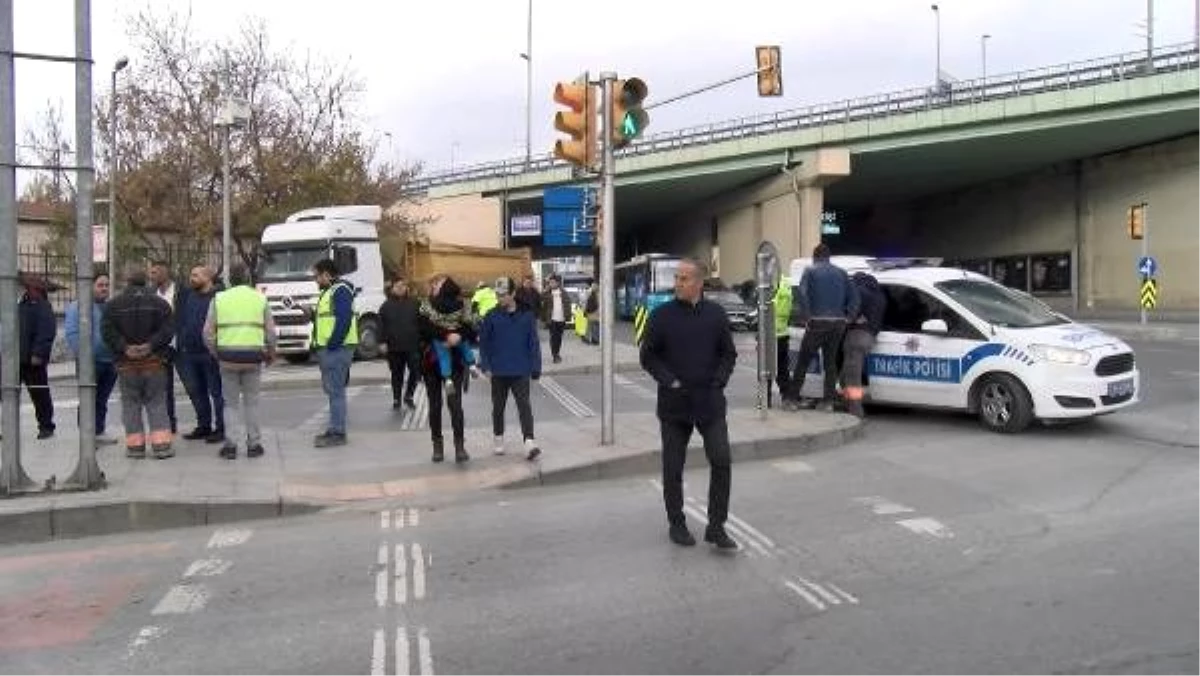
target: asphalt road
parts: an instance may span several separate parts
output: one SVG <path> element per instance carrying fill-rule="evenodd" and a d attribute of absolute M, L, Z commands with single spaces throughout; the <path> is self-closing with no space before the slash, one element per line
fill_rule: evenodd
<path fill-rule="evenodd" d="M 7 673 L 104 672 L 145 673 L 875 673 L 1196 673 L 1198 665 L 1198 579 L 1197 364 L 1195 343 L 1136 345 L 1144 375 L 1144 403 L 1137 409 L 1083 425 L 1033 429 L 1018 437 L 987 434 L 965 415 L 883 411 L 872 416 L 865 439 L 846 447 L 793 460 L 739 465 L 734 473 L 733 533 L 744 549 L 734 556 L 670 545 L 654 477 L 526 491 L 478 493 L 464 500 L 363 506 L 311 517 L 0 548 L 0 671 Z M 703 471 L 688 474 L 692 528 L 700 531 L 706 478 Z M 383 396 L 371 412 L 356 398 L 355 419 L 381 425 L 392 415 Z M 291 393 L 271 415 L 311 413 Z"/>

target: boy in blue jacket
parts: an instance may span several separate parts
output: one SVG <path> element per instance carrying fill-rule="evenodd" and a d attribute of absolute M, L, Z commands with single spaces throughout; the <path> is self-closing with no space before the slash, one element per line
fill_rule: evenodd
<path fill-rule="evenodd" d="M 509 391 L 516 401 L 527 460 L 535 460 L 541 452 L 534 438 L 533 417 L 530 402 L 531 381 L 539 379 L 541 372 L 541 357 L 539 336 L 533 312 L 519 308 L 515 298 L 516 284 L 510 277 L 498 278 L 493 287 L 498 299 L 498 305 L 483 320 L 479 334 L 480 363 L 484 372 L 490 374 L 491 384 L 493 429 L 495 437 L 494 452 L 498 455 L 505 453 L 504 440 L 505 412 Z"/>
<path fill-rule="evenodd" d="M 106 273 L 96 274 L 93 283 L 92 330 L 92 341 L 95 378 L 95 425 L 96 443 L 106 445 L 115 444 L 118 439 L 106 433 L 106 425 L 108 404 L 118 378 L 111 351 L 103 339 L 101 331 L 102 320 L 110 294 L 110 278 Z M 64 324 L 65 336 L 72 354 L 78 357 L 80 346 L 80 317 L 78 301 L 73 301 L 66 307 Z"/>

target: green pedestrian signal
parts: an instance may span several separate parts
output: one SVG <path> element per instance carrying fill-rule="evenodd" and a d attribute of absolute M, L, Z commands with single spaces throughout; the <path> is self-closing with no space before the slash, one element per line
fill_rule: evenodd
<path fill-rule="evenodd" d="M 611 131 L 613 149 L 619 149 L 625 147 L 644 132 L 649 123 L 648 113 L 643 109 L 642 104 L 648 93 L 647 85 L 639 78 L 631 78 L 624 80 L 613 80 L 610 96 L 609 127 Z"/>

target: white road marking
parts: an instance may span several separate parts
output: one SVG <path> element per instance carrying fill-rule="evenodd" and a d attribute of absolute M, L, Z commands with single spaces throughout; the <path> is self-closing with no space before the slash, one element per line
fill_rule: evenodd
<path fill-rule="evenodd" d="M 426 586 L 425 561 L 420 544 L 413 544 L 411 550 L 413 561 L 413 592 L 414 600 L 422 600 L 426 594 Z"/>
<path fill-rule="evenodd" d="M 387 599 L 388 548 L 387 544 L 381 544 L 378 551 L 376 577 L 375 596 L 378 608 L 382 608 L 386 605 Z"/>
<path fill-rule="evenodd" d="M 831 605 L 841 605 L 842 599 L 819 584 L 800 576 L 796 576 L 797 581 L 806 587 L 815 592 L 826 602 Z"/>
<path fill-rule="evenodd" d="M 698 521 L 699 521 L 702 526 L 707 524 L 707 517 L 699 510 L 691 505 L 685 504 L 683 508 L 684 511 Z"/>
<path fill-rule="evenodd" d="M 418 643 L 420 670 L 421 676 L 434 676 L 433 662 L 433 658 L 427 631 L 426 627 L 421 627 L 418 631 Z"/>
<path fill-rule="evenodd" d="M 596 413 L 585 403 L 580 400 L 552 377 L 543 375 L 538 381 L 544 390 L 554 398 L 569 412 L 574 416 L 582 418 L 595 417 Z"/>
<path fill-rule="evenodd" d="M 849 593 L 832 583 L 827 583 L 830 589 L 831 589 L 852 604 L 858 605 L 859 601 L 858 598 Z"/>
<path fill-rule="evenodd" d="M 404 528 L 406 524 L 405 521 L 405 510 L 403 508 L 395 510 L 394 524 L 395 522 L 395 529 L 399 530 Z"/>
<path fill-rule="evenodd" d="M 132 657 L 138 650 L 148 644 L 153 640 L 165 634 L 165 629 L 154 625 L 150 625 L 141 628 L 130 643 L 127 654 L 127 659 Z"/>
<path fill-rule="evenodd" d="M 232 561 L 226 561 L 219 559 L 203 559 L 192 562 L 183 575 L 184 578 L 189 578 L 197 576 L 209 577 L 223 574 L 229 570 L 232 565 Z"/>
<path fill-rule="evenodd" d="M 383 629 L 377 629 L 374 634 L 371 664 L 371 674 L 374 676 L 382 676 L 385 672 L 386 651 L 385 634 Z"/>
<path fill-rule="evenodd" d="M 946 539 L 954 537 L 953 533 L 943 524 L 935 519 L 925 517 L 921 518 L 909 519 L 896 521 L 896 524 L 901 526 L 915 533 L 927 535 L 941 539 Z"/>
<path fill-rule="evenodd" d="M 1177 370 L 1169 372 L 1171 376 L 1183 378 L 1195 378 L 1200 376 L 1200 373 L 1193 371 Z"/>
<path fill-rule="evenodd" d="M 823 602 L 807 590 L 791 581 L 785 580 L 783 584 L 819 611 L 825 610 L 826 606 Z"/>
<path fill-rule="evenodd" d="M 305 430 L 315 430 L 325 427 L 328 422 L 329 414 L 328 402 L 326 401 L 322 406 L 307 419 L 298 426 L 298 429 Z M 361 386 L 353 386 L 346 388 L 345 392 L 347 401 L 347 410 L 350 411 L 349 402 L 362 393 L 365 388 Z"/>
<path fill-rule="evenodd" d="M 772 463 L 772 466 L 785 473 L 812 473 L 814 470 L 813 466 L 808 463 L 801 460 L 789 460 Z"/>
<path fill-rule="evenodd" d="M 176 614 L 183 614 L 190 613 L 200 610 L 206 605 L 208 598 L 208 591 L 203 585 L 195 584 L 178 584 L 171 587 L 153 610 L 151 615 Z"/>
<path fill-rule="evenodd" d="M 208 543 L 208 548 L 223 548 L 237 546 L 243 544 L 249 540 L 254 532 L 250 529 L 241 529 L 234 528 L 230 529 L 219 529 L 212 535 Z"/>
<path fill-rule="evenodd" d="M 381 519 L 381 530 L 387 531 L 391 529 L 391 513 L 389 510 L 385 510 L 380 513 Z"/>
<path fill-rule="evenodd" d="M 426 391 L 424 387 L 419 387 L 415 393 L 413 399 L 414 407 L 405 411 L 402 418 L 401 429 L 409 431 L 420 430 L 427 427 L 429 404 Z"/>
<path fill-rule="evenodd" d="M 394 593 L 396 605 L 404 605 L 407 600 L 407 559 L 403 543 L 395 546 L 395 581 L 394 585 L 395 589 Z"/>
<path fill-rule="evenodd" d="M 657 394 L 648 388 L 621 374 L 614 374 L 613 378 L 615 383 L 628 390 L 639 398 L 647 400 L 656 400 Z"/>
<path fill-rule="evenodd" d="M 396 672 L 397 676 L 408 676 L 410 673 L 410 643 L 408 637 L 406 628 L 402 626 L 397 628 L 395 643 L 395 654 Z"/>
<path fill-rule="evenodd" d="M 415 508 L 409 508 L 408 513 L 409 525 L 415 527 L 419 525 L 419 511 Z"/>
<path fill-rule="evenodd" d="M 759 540 L 768 547 L 772 549 L 776 548 L 775 543 L 759 531 L 732 513 L 728 513 L 728 518 L 732 523 L 736 524 Z"/>
<path fill-rule="evenodd" d="M 914 509 L 908 507 L 879 496 L 864 497 L 855 498 L 855 502 L 865 505 L 871 508 L 874 514 L 879 515 L 886 515 L 908 513 L 915 511 Z"/>
<path fill-rule="evenodd" d="M 763 556 L 770 557 L 775 555 L 767 548 L 774 549 L 776 545 L 767 538 L 731 513 L 727 514 L 729 521 L 726 525 L 726 529 L 736 535 L 753 549 Z M 684 499 L 698 510 L 707 510 L 706 504 L 693 498 L 689 497 Z"/>

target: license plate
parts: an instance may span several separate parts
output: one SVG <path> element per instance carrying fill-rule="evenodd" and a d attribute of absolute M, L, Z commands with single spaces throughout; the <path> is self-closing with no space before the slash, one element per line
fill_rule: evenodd
<path fill-rule="evenodd" d="M 1110 397 L 1121 397 L 1133 394 L 1134 390 L 1134 379 L 1125 379 L 1123 380 L 1108 383 L 1107 388 L 1107 395 Z"/>

